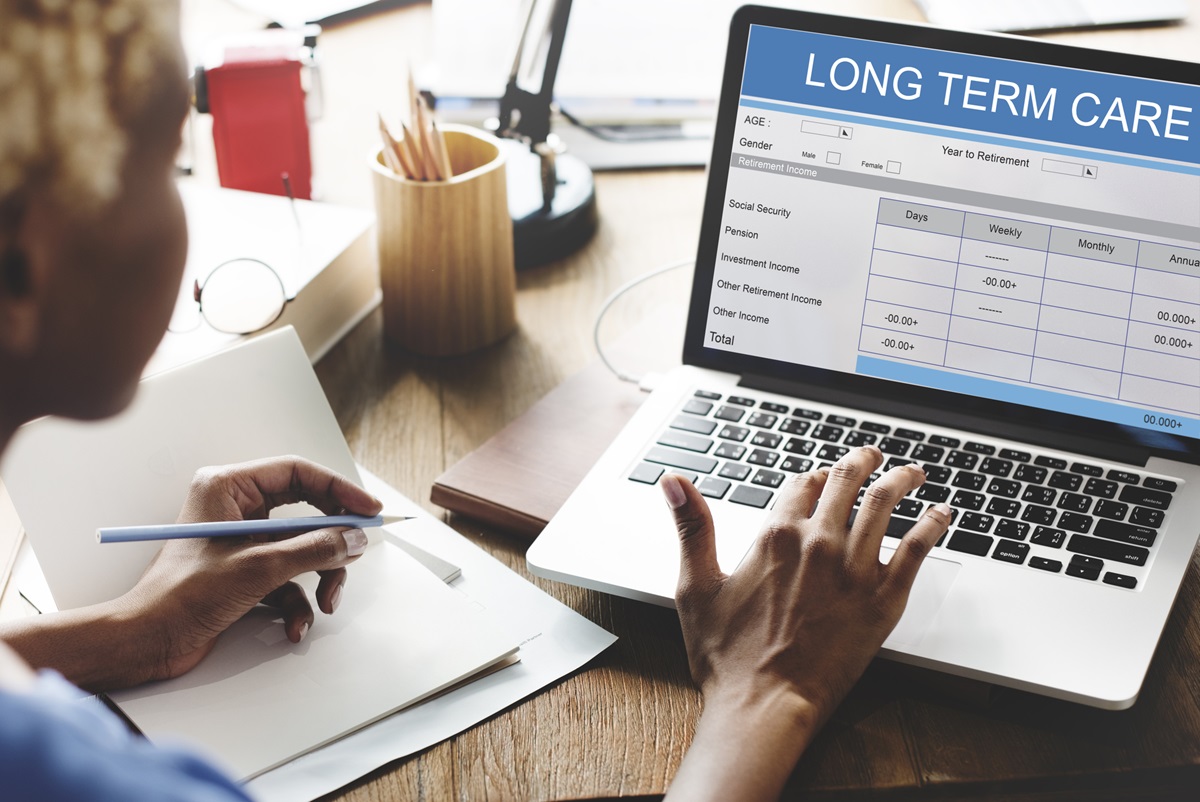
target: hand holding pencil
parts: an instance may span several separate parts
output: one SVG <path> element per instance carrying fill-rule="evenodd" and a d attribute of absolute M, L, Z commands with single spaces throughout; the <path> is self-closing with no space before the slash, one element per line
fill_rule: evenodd
<path fill-rule="evenodd" d="M 418 92 L 410 71 L 408 82 L 409 102 L 409 124 L 400 123 L 399 136 L 390 128 L 381 113 L 377 118 L 382 141 L 382 152 L 385 165 L 398 175 L 417 181 L 445 181 L 454 175 L 444 137 L 431 110 L 423 96 Z"/>

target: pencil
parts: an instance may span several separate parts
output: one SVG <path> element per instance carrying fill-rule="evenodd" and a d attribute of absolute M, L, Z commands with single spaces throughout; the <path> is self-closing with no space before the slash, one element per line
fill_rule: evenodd
<path fill-rule="evenodd" d="M 449 157 L 443 134 L 437 124 L 437 121 L 431 117 L 430 121 L 434 154 L 438 162 L 439 169 L 444 180 L 447 180 L 453 176 L 453 169 Z"/>
<path fill-rule="evenodd" d="M 402 134 L 401 147 L 407 149 L 409 158 L 413 168 L 413 175 L 414 179 L 423 181 L 427 179 L 424 163 L 424 157 L 420 141 L 405 124 L 401 123 Z"/>
<path fill-rule="evenodd" d="M 389 131 L 383 118 L 382 113 L 378 113 L 378 123 L 381 136 L 383 143 L 382 152 L 385 164 L 390 169 L 397 174 L 404 175 L 408 173 L 399 158 L 394 140 Z M 413 176 L 409 175 L 407 177 L 411 178 Z"/>
<path fill-rule="evenodd" d="M 439 180 L 443 178 L 440 174 L 439 168 L 433 152 L 433 147 L 429 114 L 424 99 L 418 96 L 417 101 L 417 109 L 418 117 L 416 122 L 417 132 L 422 145 L 422 156 L 424 160 L 424 167 L 427 177 L 431 180 Z"/>
<path fill-rule="evenodd" d="M 343 527 L 366 528 L 382 526 L 413 519 L 413 516 L 388 516 L 334 515 L 327 516 L 208 522 L 180 524 L 99 528 L 96 533 L 98 542 L 103 543 L 135 542 L 192 538 L 295 534 L 330 527 Z"/>

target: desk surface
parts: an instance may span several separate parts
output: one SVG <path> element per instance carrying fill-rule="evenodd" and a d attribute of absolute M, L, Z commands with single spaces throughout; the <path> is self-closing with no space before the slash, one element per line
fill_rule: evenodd
<path fill-rule="evenodd" d="M 702 170 L 599 174 L 596 178 L 601 227 L 591 245 L 567 260 L 519 274 L 517 334 L 482 353 L 451 360 L 420 359 L 384 348 L 379 312 L 368 318 L 318 364 L 318 373 L 356 459 L 415 500 L 428 500 L 432 480 L 591 359 L 593 315 L 609 292 L 630 278 L 694 253 L 703 193 Z M 531 577 L 533 582 L 621 637 L 618 643 L 583 671 L 449 741 L 378 771 L 334 796 L 348 800 L 407 799 L 569 799 L 662 794 L 683 756 L 700 710 L 674 613 Z M 1110 786 L 1141 782 L 1141 773 L 1122 771 L 1137 763 L 1120 734 L 1145 708 L 1140 704 L 1128 713 L 1108 714 L 1020 697 L 998 710 L 973 696 L 975 689 L 882 663 L 873 668 L 801 762 L 792 785 L 815 796 L 857 797 L 871 788 L 893 798 L 927 786 L 941 799 L 1036 791 L 1034 798 L 1095 798 L 1066 775 L 1114 769 Z M 332 28 L 322 36 L 327 115 L 314 131 L 315 170 L 327 200 L 370 207 L 371 189 L 365 161 L 376 135 L 371 121 L 377 108 L 398 104 L 407 63 L 431 58 L 430 8 L 421 3 Z M 1055 36 L 1098 47 L 1194 59 L 1200 26 L 1200 0 L 1193 0 L 1192 22 L 1187 27 L 1093 32 Z M 258 22 L 222 0 L 183 0 L 189 44 L 196 46 L 213 33 L 236 30 Z M 447 515 L 451 526 L 523 575 L 526 541 Z M 663 291 L 634 295 L 613 311 L 613 331 L 660 313 L 650 297 L 686 296 L 686 276 L 663 277 Z M 918 20 L 909 0 L 826 0 L 810 4 L 816 9 Z M 1176 722 L 1164 722 L 1160 735 L 1136 751 L 1161 754 L 1162 765 L 1200 764 L 1200 746 L 1172 739 Z M 1200 610 L 1200 578 L 1192 571 L 1163 639 L 1166 644 L 1195 629 Z M 1160 649 L 1146 686 L 1200 697 L 1196 680 Z M 200 124 L 199 180 L 216 181 Z M 676 338 L 663 336 L 663 364 L 677 358 Z M 1192 721 L 1182 731 L 1200 732 Z M 1053 777 L 1035 785 L 1030 778 Z"/>

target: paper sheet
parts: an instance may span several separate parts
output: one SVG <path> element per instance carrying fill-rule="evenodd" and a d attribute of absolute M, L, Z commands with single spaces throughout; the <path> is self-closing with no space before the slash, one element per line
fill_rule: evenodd
<path fill-rule="evenodd" d="M 395 525 L 412 543 L 461 567 L 462 575 L 450 585 L 518 629 L 522 641 L 520 663 L 403 711 L 257 777 L 246 785 L 249 792 L 263 802 L 291 802 L 314 799 L 353 781 L 387 763 L 415 753 L 466 730 L 586 664 L 613 643 L 617 638 L 542 592 L 433 517 L 363 467 L 358 467 L 367 489 L 383 500 L 387 510 L 419 515 L 420 520 Z"/>

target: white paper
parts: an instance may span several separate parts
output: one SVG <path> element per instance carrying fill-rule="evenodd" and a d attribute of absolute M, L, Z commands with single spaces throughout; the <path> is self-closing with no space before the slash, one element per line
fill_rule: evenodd
<path fill-rule="evenodd" d="M 203 749 L 236 778 L 249 778 L 448 687 L 515 652 L 519 640 L 505 622 L 440 581 L 404 551 L 387 541 L 372 546 L 354 565 L 338 611 L 330 617 L 320 612 L 306 637 L 296 645 L 287 640 L 278 611 L 258 606 L 221 635 L 213 651 L 194 669 L 182 677 L 110 694 L 125 713 L 152 740 L 185 740 Z M 316 584 L 315 574 L 299 580 L 312 597 Z"/>
<path fill-rule="evenodd" d="M 398 758 L 408 756 L 462 732 L 586 664 L 617 640 L 614 636 L 553 599 L 427 513 L 420 512 L 420 520 L 391 526 L 422 548 L 462 567 L 462 576 L 450 585 L 516 628 L 521 640 L 521 662 L 439 697 L 407 709 L 257 777 L 246 785 L 249 792 L 262 802 L 292 802 L 316 799 Z M 360 465 L 359 470 L 367 489 L 384 501 L 385 509 L 407 511 L 416 505 Z M 352 592 L 353 574 L 345 592 Z"/>

